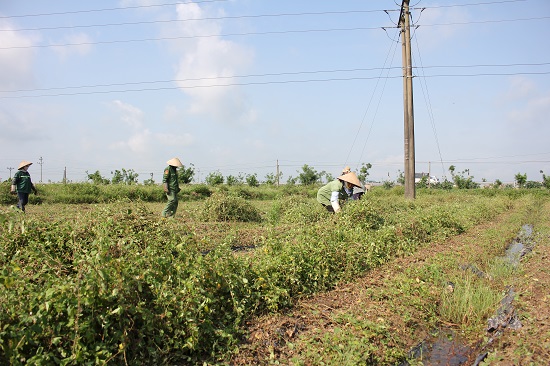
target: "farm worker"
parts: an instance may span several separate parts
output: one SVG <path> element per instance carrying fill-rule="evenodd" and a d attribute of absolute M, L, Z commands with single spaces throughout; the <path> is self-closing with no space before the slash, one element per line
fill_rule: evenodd
<path fill-rule="evenodd" d="M 339 196 L 341 192 L 345 193 L 344 188 L 348 190 L 352 189 L 355 186 L 360 187 L 361 184 L 354 172 L 349 172 L 338 177 L 324 186 L 319 189 L 317 195 L 317 201 L 323 205 L 329 212 L 337 212 L 341 211 L 339 200 Z"/>
<path fill-rule="evenodd" d="M 361 197 L 365 192 L 365 191 L 362 186 L 353 186 L 349 188 L 344 187 L 345 190 L 349 198 L 353 200 L 359 200 Z M 351 172 L 350 166 L 346 166 L 342 171 L 342 176 Z"/>
<path fill-rule="evenodd" d="M 18 197 L 18 202 L 17 207 L 25 213 L 25 206 L 28 202 L 29 195 L 32 190 L 36 196 L 37 191 L 31 180 L 31 177 L 28 171 L 28 169 L 32 163 L 24 160 L 19 165 L 18 170 L 15 174 L 12 181 L 11 190 L 12 193 L 17 193 Z"/>
<path fill-rule="evenodd" d="M 163 188 L 168 200 L 167 204 L 162 213 L 162 217 L 169 217 L 174 216 L 177 210 L 178 205 L 178 201 L 177 194 L 180 190 L 179 186 L 177 168 L 184 166 L 178 158 L 173 158 L 167 161 L 168 166 L 164 169 L 163 180 Z"/>

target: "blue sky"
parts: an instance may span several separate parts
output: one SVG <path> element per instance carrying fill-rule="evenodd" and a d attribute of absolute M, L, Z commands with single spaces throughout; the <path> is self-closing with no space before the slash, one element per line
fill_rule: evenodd
<path fill-rule="evenodd" d="M 4 0 L 0 2 L 0 179 L 5 180 L 22 159 L 36 163 L 30 169 L 34 182 L 61 181 L 65 167 L 70 181 L 84 181 L 88 172 L 98 171 L 109 179 L 114 169 L 134 169 L 142 180 L 152 177 L 159 182 L 166 161 L 175 156 L 195 167 L 197 181 L 218 170 L 223 176 L 257 174 L 260 181 L 279 164 L 284 180 L 297 175 L 303 164 L 336 175 L 345 164 L 357 170 L 364 163 L 371 163 L 370 180 L 395 179 L 403 167 L 403 103 L 401 51 L 397 26 L 399 8 L 394 1 L 324 0 L 215 0 L 191 2 L 137 0 L 78 2 L 72 1 Z M 526 173 L 529 180 L 541 180 L 540 169 L 550 175 L 550 49 L 547 38 L 550 21 L 550 2 L 546 0 L 504 1 L 487 0 L 423 1 L 412 1 L 415 129 L 416 171 L 450 177 L 447 168 L 453 164 L 458 172 L 468 169 L 476 180 L 513 182 L 515 173 Z"/>

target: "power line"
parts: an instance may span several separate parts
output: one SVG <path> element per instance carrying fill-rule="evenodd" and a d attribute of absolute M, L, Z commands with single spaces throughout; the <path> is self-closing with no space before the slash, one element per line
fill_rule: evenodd
<path fill-rule="evenodd" d="M 153 88 L 130 89 L 80 92 L 70 93 L 47 94 L 33 95 L 7 96 L 0 96 L 0 99 L 5 99 L 47 97 L 70 96 L 83 95 L 116 93 L 139 92 L 169 90 L 205 88 L 220 87 L 243 86 L 281 84 L 320 82 L 350 81 L 359 80 L 368 80 L 379 79 L 382 77 L 350 77 L 348 78 L 311 79 L 305 80 L 289 80 L 275 81 L 253 82 L 218 84 L 204 85 L 182 86 L 163 87 Z M 546 72 L 527 72 L 505 73 L 461 74 L 424 75 L 420 77 L 426 78 L 433 77 L 470 77 L 493 76 L 506 76 L 529 75 L 545 75 L 550 74 L 550 71 Z M 390 79 L 403 78 L 402 74 L 397 76 L 386 76 L 381 79 Z"/>
<path fill-rule="evenodd" d="M 483 2 L 476 3 L 460 4 L 454 4 L 435 6 L 431 6 L 421 7 L 417 8 L 416 5 L 413 7 L 410 8 L 416 10 L 432 9 L 443 8 L 456 7 L 475 6 L 486 5 L 501 4 L 506 3 L 523 2 L 528 0 L 501 0 L 503 1 Z"/>
<path fill-rule="evenodd" d="M 18 46 L 0 47 L 0 50 L 22 49 L 39 48 L 78 46 L 90 45 L 128 43 L 136 42 L 163 41 L 200 38 L 225 37 L 259 35 L 273 35 L 303 33 L 334 32 L 351 31 L 360 31 L 391 28 L 396 28 L 396 26 L 377 26 L 375 27 L 361 27 L 339 28 L 312 29 L 298 30 L 267 31 L 263 32 L 248 32 L 220 34 L 201 35 L 185 36 L 161 37 L 120 40 L 103 41 L 70 43 L 42 45 Z M 537 20 L 550 19 L 550 15 L 543 17 L 522 18 L 512 19 L 494 20 L 478 21 L 443 23 L 417 25 L 417 27 L 424 26 L 424 27 L 439 26 L 465 25 L 470 24 L 481 24 Z"/>
<path fill-rule="evenodd" d="M 113 11 L 133 9 L 146 8 L 157 7 L 174 6 L 184 4 L 189 4 L 193 3 L 197 4 L 229 1 L 227 0 L 202 0 L 204 1 L 181 2 L 175 3 L 146 5 L 132 6 L 121 7 L 111 8 L 93 9 L 72 11 L 60 12 L 44 13 L 34 14 L 18 15 L 4 16 L 0 16 L 0 19 L 11 18 L 36 17 L 44 16 L 61 15 L 70 15 L 82 13 Z"/>
<path fill-rule="evenodd" d="M 118 83 L 100 84 L 73 86 L 68 86 L 45 88 L 36 88 L 8 90 L 0 90 L 0 93 L 14 93 L 27 92 L 48 91 L 91 88 L 152 84 L 182 82 L 199 81 L 247 78 L 274 76 L 307 75 L 312 74 L 335 73 L 367 71 L 401 69 L 401 67 L 376 67 L 374 68 L 360 68 L 342 69 L 322 70 L 300 71 L 291 72 L 269 73 L 241 75 L 180 79 L 158 80 Z M 528 66 L 543 66 L 550 65 L 550 63 L 518 63 L 516 64 L 495 64 L 473 65 L 441 65 L 414 67 L 415 70 L 423 70 L 431 68 L 465 68 L 488 67 L 505 67 Z M 419 77 L 452 76 L 470 76 L 462 74 L 450 75 L 437 75 L 427 76 L 425 74 Z M 482 75 L 510 75 L 508 74 L 473 74 L 471 76 Z M 523 73 L 514 73 L 518 75 Z"/>
<path fill-rule="evenodd" d="M 174 6 L 193 3 L 198 4 L 220 2 L 224 2 L 229 0 L 205 0 L 201 1 L 185 2 L 159 4 L 141 5 L 109 8 L 91 9 L 71 11 L 46 13 L 30 14 L 3 16 L 0 16 L 0 19 L 14 18 L 35 17 L 59 15 L 71 15 L 83 13 L 101 12 L 112 11 L 127 10 L 147 8 L 160 7 Z M 483 2 L 479 3 L 461 4 L 454 4 L 438 6 L 432 6 L 420 8 L 413 8 L 416 9 L 425 9 L 449 7 L 461 7 L 468 6 L 487 5 L 507 3 L 520 2 L 527 1 L 525 0 L 503 0 L 501 1 Z"/>
<path fill-rule="evenodd" d="M 275 17 L 300 16 L 323 15 L 359 14 L 364 13 L 383 12 L 392 10 L 351 10 L 347 11 L 338 11 L 316 12 L 290 13 L 265 14 L 251 15 L 224 16 L 199 18 L 176 19 L 164 20 L 144 21 L 132 22 L 110 23 L 83 25 L 62 26 L 50 27 L 28 28 L 0 29 L 0 32 L 5 31 L 37 31 L 48 30 L 71 29 L 81 28 L 104 27 L 108 27 L 132 25 L 155 24 L 160 24 L 178 22 L 213 20 L 236 19 L 256 18 Z"/>
<path fill-rule="evenodd" d="M 249 32 L 205 35 L 181 36 L 168 37 L 146 38 L 138 39 L 103 41 L 56 44 L 42 45 L 20 46 L 0 47 L 0 50 L 18 49 L 41 48 L 58 47 L 77 46 L 103 44 L 110 44 L 153 41 L 174 40 L 202 38 L 221 37 L 241 36 L 258 35 L 274 35 L 281 34 L 304 33 L 329 32 L 338 31 L 358 31 L 379 29 L 385 27 L 354 27 L 350 28 L 337 28 L 317 29 L 295 30 L 272 31 L 258 32 Z"/>
<path fill-rule="evenodd" d="M 478 21 L 456 22 L 446 23 L 424 24 L 420 24 L 416 26 L 420 27 L 447 26 L 457 25 L 480 24 L 498 23 L 509 22 L 524 21 L 539 20 L 550 19 L 550 16 L 544 16 L 542 17 L 520 18 L 512 19 L 490 20 Z"/>

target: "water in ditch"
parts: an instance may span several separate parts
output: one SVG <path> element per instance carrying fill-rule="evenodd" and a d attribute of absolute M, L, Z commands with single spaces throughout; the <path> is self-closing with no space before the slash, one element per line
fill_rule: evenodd
<path fill-rule="evenodd" d="M 454 330 L 446 328 L 441 330 L 434 336 L 420 343 L 408 353 L 409 359 L 414 359 L 428 365 L 434 365 L 459 366 L 467 363 L 477 365 L 487 356 L 486 348 L 506 329 L 519 329 L 521 325 L 512 302 L 515 296 L 513 288 L 508 288 L 506 296 L 502 300 L 499 308 L 493 317 L 489 318 L 487 330 L 489 341 L 481 347 L 470 347 Z M 532 250 L 535 244 L 532 239 L 533 225 L 523 225 L 517 237 L 508 247 L 504 255 L 505 260 L 515 267 L 519 265 L 521 258 Z M 477 269 L 473 272 L 482 277 L 487 277 L 473 265 L 466 265 L 461 268 L 467 270 Z M 398 366 L 406 366 L 410 363 L 405 361 Z"/>

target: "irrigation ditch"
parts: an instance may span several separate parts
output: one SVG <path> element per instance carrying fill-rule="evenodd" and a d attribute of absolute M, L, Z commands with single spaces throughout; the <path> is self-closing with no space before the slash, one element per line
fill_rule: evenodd
<path fill-rule="evenodd" d="M 456 366 L 465 365 L 473 359 L 473 366 L 477 366 L 486 358 L 493 343 L 506 331 L 520 329 L 522 325 L 514 304 L 516 294 L 513 287 L 509 286 L 504 291 L 505 295 L 502 299 L 499 307 L 494 315 L 488 319 L 485 336 L 486 342 L 473 347 L 451 328 L 445 327 L 437 330 L 428 338 L 424 340 L 408 352 L 408 358 L 432 365 L 439 365 Z M 502 259 L 514 268 L 518 267 L 522 258 L 533 250 L 536 243 L 533 238 L 533 224 L 524 224 L 518 235 L 508 246 Z M 467 264 L 460 267 L 465 271 L 470 271 L 479 277 L 490 279 L 489 275 L 485 273 L 472 264 Z M 454 283 L 448 283 L 448 290 L 453 291 Z M 399 366 L 406 366 L 410 365 L 409 361 L 404 361 Z"/>

